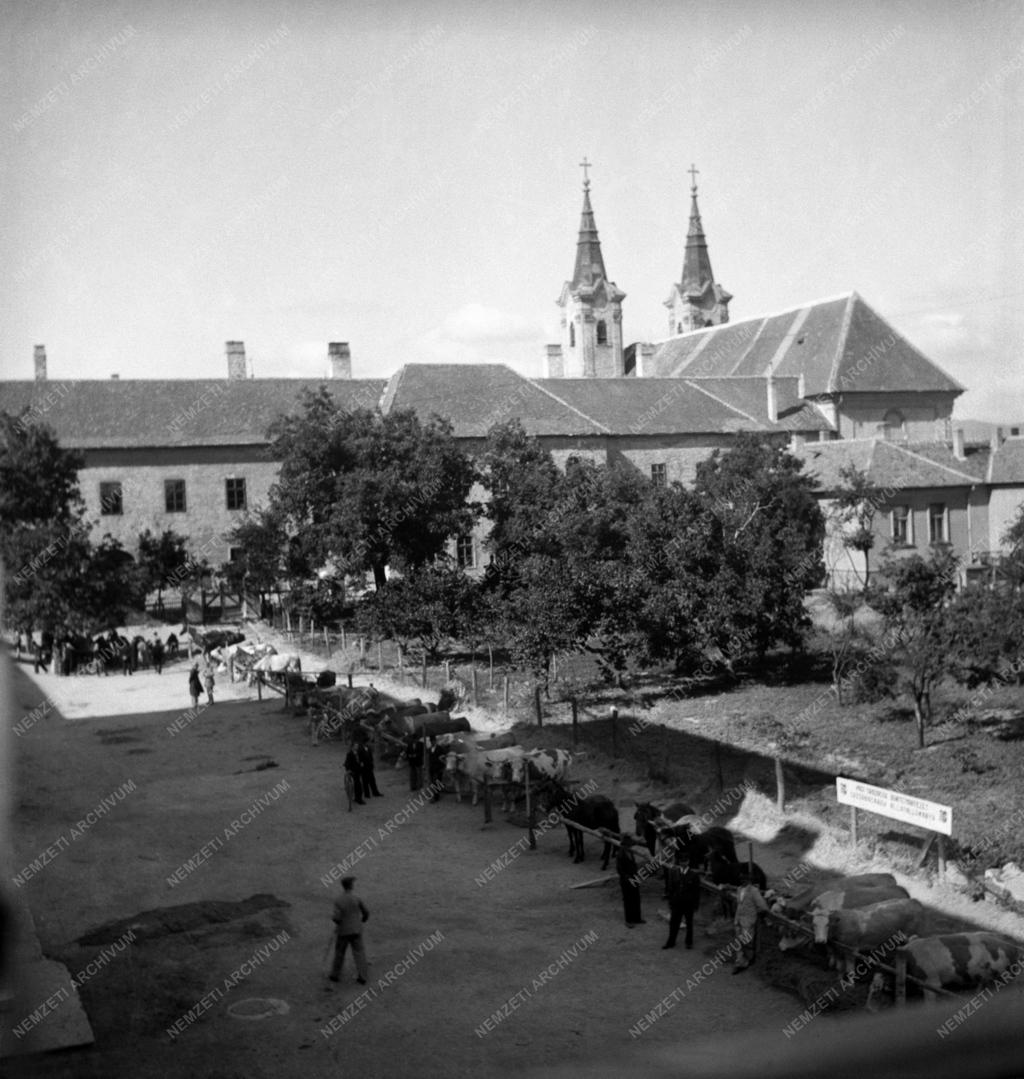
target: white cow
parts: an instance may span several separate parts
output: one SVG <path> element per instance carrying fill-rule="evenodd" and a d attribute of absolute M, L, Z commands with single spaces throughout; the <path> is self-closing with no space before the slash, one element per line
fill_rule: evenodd
<path fill-rule="evenodd" d="M 564 784 L 574 758 L 572 753 L 563 749 L 535 749 L 525 753 L 520 757 L 509 763 L 509 778 L 513 784 L 522 785 L 528 772 L 531 783 L 552 780 Z"/>
<path fill-rule="evenodd" d="M 256 661 L 250 669 L 249 684 L 254 684 L 260 672 L 270 675 L 278 675 L 282 676 L 287 672 L 292 671 L 301 672 L 301 660 L 299 654 L 273 654 L 267 655 Z"/>
<path fill-rule="evenodd" d="M 485 750 L 468 749 L 463 753 L 452 750 L 445 757 L 445 776 L 451 776 L 457 799 L 461 801 L 462 790 L 461 781 L 463 777 L 467 778 L 472 786 L 473 796 L 472 805 L 478 805 L 480 789 L 484 783 L 500 779 L 503 765 L 522 756 L 526 750 L 521 746 L 514 746 L 501 749 Z M 512 806 L 511 802 L 512 786 L 506 782 L 503 789 L 503 800 L 502 811 L 510 810 Z"/>

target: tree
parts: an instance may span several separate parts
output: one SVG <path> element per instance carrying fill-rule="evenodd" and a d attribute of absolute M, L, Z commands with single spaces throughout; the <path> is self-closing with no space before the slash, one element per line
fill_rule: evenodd
<path fill-rule="evenodd" d="M 947 549 L 936 548 L 928 560 L 916 555 L 891 561 L 882 567 L 868 593 L 869 604 L 884 617 L 884 632 L 881 648 L 898 663 L 903 687 L 912 696 L 919 748 L 925 746 L 925 729 L 932 716 L 931 692 L 946 670 L 954 644 L 948 606 L 955 589 L 957 561 Z"/>
<path fill-rule="evenodd" d="M 265 594 L 271 592 L 285 575 L 283 554 L 287 546 L 287 539 L 281 519 L 263 506 L 245 517 L 228 535 L 228 543 L 239 551 L 237 559 L 222 564 L 222 573 L 234 589 L 242 592 L 248 588 L 256 589 L 261 601 Z"/>
<path fill-rule="evenodd" d="M 328 564 L 345 574 L 371 570 L 378 590 L 386 585 L 385 567 L 391 565 L 405 572 L 427 565 L 443 552 L 448 540 L 469 531 L 476 516 L 468 501 L 476 469 L 454 439 L 450 422 L 436 417 L 423 424 L 410 409 L 385 415 L 365 409 L 343 412 L 323 385 L 316 391 L 303 391 L 300 413 L 280 417 L 271 427 L 271 455 L 282 462 L 278 482 L 271 488 L 269 511 L 287 534 L 294 571 L 309 579 Z"/>
<path fill-rule="evenodd" d="M 165 530 L 158 538 L 148 528 L 138 536 L 138 561 L 147 592 L 156 591 L 158 611 L 163 609 L 162 591 L 166 588 L 175 586 L 187 573 L 186 567 L 188 563 L 187 539 L 172 530 Z"/>
<path fill-rule="evenodd" d="M 729 642 L 739 642 L 739 658 L 760 657 L 776 643 L 793 647 L 800 645 L 809 622 L 803 603 L 807 590 L 819 586 L 825 573 L 822 555 L 824 520 L 815 496 L 816 486 L 795 457 L 760 436 L 741 433 L 730 450 L 715 450 L 710 458 L 697 466 L 694 494 L 718 518 L 720 530 L 713 540 L 720 544 L 720 563 L 706 596 L 716 644 L 724 651 Z"/>
<path fill-rule="evenodd" d="M 49 427 L 0 413 L 0 555 L 5 565 L 6 616 L 14 624 L 26 630 L 39 626 L 52 629 L 61 626 L 78 629 L 86 614 L 76 609 L 75 597 L 89 570 L 90 547 L 77 474 L 83 463 L 81 456 L 61 448 Z"/>
<path fill-rule="evenodd" d="M 864 574 L 861 589 L 867 589 L 870 578 L 870 553 L 875 543 L 874 520 L 887 493 L 871 481 L 866 473 L 852 465 L 842 467 L 839 473 L 841 484 L 836 493 L 835 504 L 835 518 L 841 529 L 841 542 L 846 549 L 859 552 L 864 557 Z"/>

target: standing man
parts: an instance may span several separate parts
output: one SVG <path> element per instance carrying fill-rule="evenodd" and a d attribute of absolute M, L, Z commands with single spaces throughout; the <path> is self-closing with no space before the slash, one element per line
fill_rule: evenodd
<path fill-rule="evenodd" d="M 357 746 L 353 744 L 347 753 L 344 763 L 344 769 L 352 776 L 354 788 L 354 804 L 365 805 L 362 772 Z"/>
<path fill-rule="evenodd" d="M 382 797 L 376 783 L 373 753 L 367 741 L 363 740 L 356 744 L 356 755 L 365 796 Z"/>
<path fill-rule="evenodd" d="M 197 662 L 191 669 L 189 677 L 189 691 L 192 702 L 192 708 L 194 712 L 198 708 L 199 700 L 202 690 L 199 672 L 199 666 Z"/>
<path fill-rule="evenodd" d="M 700 875 L 692 864 L 687 862 L 671 866 L 668 871 L 668 889 L 670 912 L 669 936 L 662 949 L 670 949 L 675 947 L 681 922 L 686 919 L 685 948 L 692 949 L 693 937 L 694 915 L 699 906 L 701 883 Z"/>
<path fill-rule="evenodd" d="M 151 647 L 153 664 L 158 675 L 162 673 L 165 652 L 163 643 L 159 639 L 155 632 Z"/>
<path fill-rule="evenodd" d="M 619 876 L 624 908 L 625 925 L 631 928 L 638 924 L 646 924 L 642 917 L 640 891 L 636 877 L 638 870 L 637 864 L 633 851 L 633 837 L 627 833 L 622 836 L 616 862 L 616 868 Z"/>
<path fill-rule="evenodd" d="M 212 705 L 214 701 L 213 691 L 215 682 L 214 675 L 213 661 L 208 658 L 203 673 L 203 678 L 208 700 L 208 705 Z"/>
<path fill-rule="evenodd" d="M 341 882 L 343 890 L 342 894 L 335 900 L 333 918 L 335 925 L 335 951 L 330 977 L 331 981 L 338 982 L 347 948 L 351 945 L 357 970 L 357 981 L 361 986 L 366 984 L 368 969 L 367 959 L 362 939 L 362 924 L 368 920 L 370 914 L 364 903 L 352 892 L 356 877 L 343 877 Z"/>
<path fill-rule="evenodd" d="M 738 974 L 752 963 L 756 955 L 758 921 L 762 914 L 768 911 L 769 907 L 757 886 L 746 876 L 737 891 L 734 924 L 736 929 L 738 947 L 733 973 Z"/>

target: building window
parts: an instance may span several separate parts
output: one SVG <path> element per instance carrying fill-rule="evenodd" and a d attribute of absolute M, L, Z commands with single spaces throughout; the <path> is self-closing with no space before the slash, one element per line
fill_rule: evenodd
<path fill-rule="evenodd" d="M 676 324 L 676 331 L 677 335 L 681 335 L 683 332 L 683 326 L 681 322 Z"/>
<path fill-rule="evenodd" d="M 906 434 L 905 427 L 905 421 L 902 413 L 898 410 L 890 410 L 885 415 L 883 422 L 883 435 L 886 440 L 891 441 L 896 441 L 903 440 Z"/>
<path fill-rule="evenodd" d="M 476 549 L 473 537 L 470 535 L 460 536 L 457 542 L 457 563 L 460 568 L 465 569 L 474 568 L 476 565 Z"/>
<path fill-rule="evenodd" d="M 607 326 L 605 320 L 598 320 L 596 326 L 597 344 L 607 344 Z"/>
<path fill-rule="evenodd" d="M 100 498 L 100 509 L 101 515 L 123 515 L 123 506 L 122 483 L 115 481 L 111 482 L 101 482 L 99 486 Z"/>
<path fill-rule="evenodd" d="M 185 481 L 181 479 L 165 480 L 165 508 L 167 513 L 186 512 L 186 504 Z"/>
<path fill-rule="evenodd" d="M 929 540 L 930 544 L 944 543 L 948 541 L 948 516 L 945 504 L 936 503 L 929 505 L 928 517 L 929 523 Z"/>
<path fill-rule="evenodd" d="M 893 545 L 908 546 L 913 544 L 912 529 L 912 520 L 909 507 L 905 505 L 892 507 L 891 514 L 891 533 Z"/>
<path fill-rule="evenodd" d="M 575 331 L 574 324 L 570 322 L 569 331 L 569 344 L 571 348 L 575 347 Z"/>
<path fill-rule="evenodd" d="M 667 485 L 667 479 L 666 464 L 662 463 L 651 464 L 651 481 L 654 486 L 663 487 Z"/>
<path fill-rule="evenodd" d="M 226 506 L 228 510 L 246 510 L 246 482 L 244 478 L 228 478 L 226 481 Z"/>

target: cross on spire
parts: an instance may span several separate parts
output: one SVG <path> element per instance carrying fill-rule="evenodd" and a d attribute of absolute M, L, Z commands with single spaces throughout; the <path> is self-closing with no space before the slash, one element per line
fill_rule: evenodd
<path fill-rule="evenodd" d="M 686 170 L 691 174 L 691 193 L 695 195 L 697 190 L 696 177 L 699 173 L 699 170 L 695 169 L 695 165 L 691 164 L 690 170 Z"/>
<path fill-rule="evenodd" d="M 585 155 L 583 160 L 580 164 L 580 166 L 584 171 L 584 190 L 589 190 L 590 183 L 588 175 L 588 171 L 589 167 L 592 167 L 592 163 L 590 163 Z"/>

